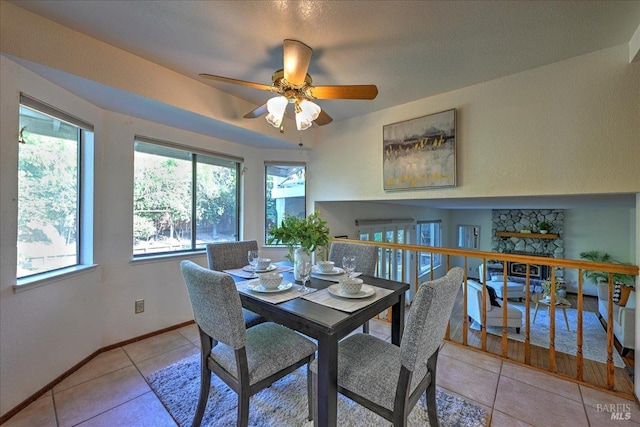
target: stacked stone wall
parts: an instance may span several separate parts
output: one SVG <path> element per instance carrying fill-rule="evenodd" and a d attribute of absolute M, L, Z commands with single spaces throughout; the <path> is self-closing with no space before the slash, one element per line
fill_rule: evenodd
<path fill-rule="evenodd" d="M 516 253 L 536 255 L 558 258 L 564 258 L 564 211 L 555 209 L 517 209 L 501 210 L 492 210 L 492 251 L 502 253 Z M 519 233 L 523 230 L 528 230 L 534 233 L 539 233 L 538 224 L 544 220 L 553 224 L 553 229 L 549 233 L 559 235 L 554 239 L 545 239 L 533 237 L 527 237 L 526 233 L 522 233 L 522 237 L 499 237 L 496 233 L 502 231 Z"/>

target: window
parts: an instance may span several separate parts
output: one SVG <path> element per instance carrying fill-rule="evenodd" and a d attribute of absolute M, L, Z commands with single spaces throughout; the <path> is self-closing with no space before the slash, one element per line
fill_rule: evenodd
<path fill-rule="evenodd" d="M 269 231 L 274 227 L 281 223 L 285 216 L 290 215 L 306 218 L 306 165 L 299 163 L 265 163 L 265 245 L 268 239 Z"/>
<path fill-rule="evenodd" d="M 17 279 L 45 277 L 45 273 L 58 272 L 63 273 L 72 267 L 93 262 L 92 255 L 93 131 L 93 126 L 21 93 L 19 116 L 18 189 Z"/>
<path fill-rule="evenodd" d="M 480 227 L 471 225 L 458 225 L 458 247 L 460 248 L 479 249 L 479 241 Z"/>
<path fill-rule="evenodd" d="M 240 165 L 243 160 L 224 156 L 190 151 L 168 144 L 136 137 L 134 148 L 133 257 L 199 250 L 204 248 L 207 242 L 234 241 L 239 240 L 239 177 Z"/>
<path fill-rule="evenodd" d="M 409 244 L 413 243 L 408 239 L 413 228 L 413 219 L 408 219 L 357 219 L 356 224 L 358 227 L 358 235 L 360 240 L 370 240 L 378 242 L 405 244 Z M 410 256 L 406 257 L 403 264 L 403 251 L 396 249 L 388 249 L 378 248 L 377 276 L 389 279 L 402 281 L 411 280 L 409 272 L 413 270 L 410 267 Z"/>
<path fill-rule="evenodd" d="M 420 245 L 435 247 L 442 247 L 441 230 L 441 226 L 440 221 L 418 221 L 416 226 L 417 238 L 417 244 Z M 441 254 L 426 252 L 419 252 L 419 268 L 420 274 L 424 274 L 435 268 L 440 267 L 442 255 Z"/>

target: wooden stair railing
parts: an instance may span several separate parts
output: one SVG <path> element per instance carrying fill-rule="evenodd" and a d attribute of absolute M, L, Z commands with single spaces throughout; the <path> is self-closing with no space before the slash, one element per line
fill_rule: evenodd
<path fill-rule="evenodd" d="M 550 331 L 548 355 L 549 365 L 546 371 L 556 376 L 614 392 L 628 398 L 633 398 L 633 383 L 630 382 L 631 391 L 619 391 L 615 389 L 616 369 L 613 356 L 615 350 L 613 328 L 613 275 L 617 273 L 638 276 L 639 268 L 634 265 L 599 263 L 594 262 L 542 257 L 531 255 L 510 254 L 416 245 L 344 239 L 339 240 L 344 242 L 372 245 L 385 249 L 401 251 L 400 276 L 407 282 L 412 282 L 416 291 L 420 281 L 434 280 L 435 272 L 433 267 L 426 276 L 420 279 L 418 262 L 414 262 L 415 268 L 410 272 L 404 272 L 408 254 L 412 254 L 416 261 L 420 253 L 429 253 L 433 261 L 435 253 L 444 256 L 444 268 L 440 276 L 450 269 L 454 258 L 455 264 L 464 268 L 465 274 L 462 290 L 463 301 L 462 308 L 462 333 L 461 342 L 451 341 L 457 344 L 476 349 L 468 343 L 469 328 L 467 300 L 468 259 L 479 259 L 484 266 L 483 271 L 487 274 L 487 261 L 492 259 L 503 264 L 503 295 L 507 296 L 507 262 L 515 262 L 526 264 L 525 287 L 525 312 L 530 313 L 532 299 L 530 265 L 542 265 L 550 267 L 551 299 L 549 307 Z M 606 371 L 606 385 L 585 380 L 585 364 L 583 351 L 584 339 L 584 319 L 583 270 L 602 271 L 609 274 L 608 305 L 606 324 L 607 348 Z M 577 271 L 577 309 L 575 375 L 558 372 L 557 357 L 555 345 L 555 334 L 556 268 L 572 269 Z M 530 316 L 525 316 L 524 334 L 525 334 L 523 362 L 515 358 L 509 356 L 509 342 L 507 334 L 507 305 L 503 304 L 503 328 L 499 356 L 510 361 L 540 369 L 532 363 L 531 325 Z M 482 328 L 480 336 L 480 350 L 492 354 L 487 347 L 487 328 Z M 486 288 L 482 289 L 482 322 L 486 325 L 486 301 L 489 297 Z M 445 338 L 450 341 L 451 323 L 449 322 Z M 391 318 L 388 311 L 387 319 Z M 391 274 L 390 268 L 387 275 Z"/>

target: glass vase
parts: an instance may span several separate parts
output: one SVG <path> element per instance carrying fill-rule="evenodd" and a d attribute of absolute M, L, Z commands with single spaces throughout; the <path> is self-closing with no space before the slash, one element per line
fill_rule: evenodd
<path fill-rule="evenodd" d="M 311 261 L 312 259 L 311 252 L 305 248 L 300 247 L 295 249 L 294 254 L 294 277 L 296 281 L 301 281 L 300 276 L 298 273 L 297 264 L 301 261 Z"/>

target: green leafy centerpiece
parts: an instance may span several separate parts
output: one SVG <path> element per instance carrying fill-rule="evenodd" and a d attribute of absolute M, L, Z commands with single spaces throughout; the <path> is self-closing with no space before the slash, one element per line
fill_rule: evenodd
<path fill-rule="evenodd" d="M 285 257 L 293 263 L 295 263 L 294 252 L 297 248 L 301 248 L 309 257 L 318 247 L 327 247 L 329 240 L 329 229 L 326 222 L 320 216 L 318 211 L 316 211 L 304 218 L 289 215 L 284 218 L 280 225 L 270 230 L 269 233 L 268 244 L 280 244 L 288 246 L 289 252 Z"/>

